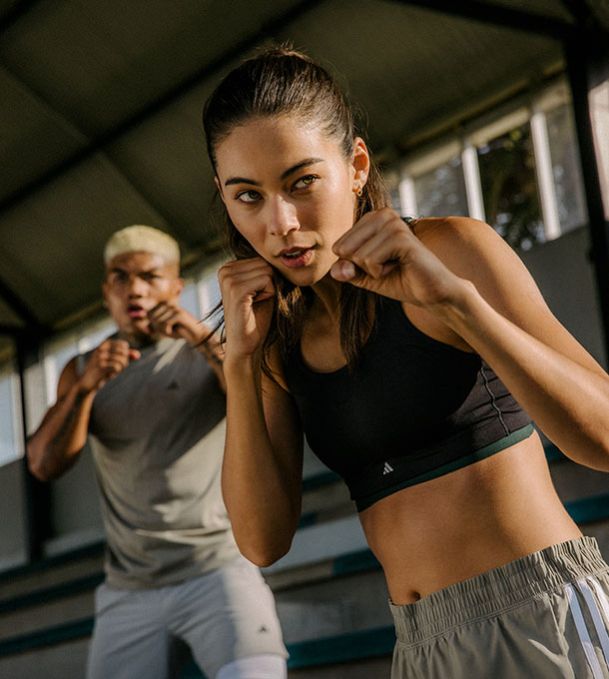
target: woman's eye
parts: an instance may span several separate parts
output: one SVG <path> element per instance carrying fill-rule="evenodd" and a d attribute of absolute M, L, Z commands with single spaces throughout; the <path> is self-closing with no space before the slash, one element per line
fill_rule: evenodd
<path fill-rule="evenodd" d="M 252 203 L 257 202 L 260 198 L 260 194 L 256 191 L 251 190 L 240 193 L 236 196 L 239 201 L 246 203 Z"/>
<path fill-rule="evenodd" d="M 294 189 L 299 189 L 306 188 L 312 185 L 319 177 L 315 175 L 307 175 L 297 180 L 293 186 Z"/>

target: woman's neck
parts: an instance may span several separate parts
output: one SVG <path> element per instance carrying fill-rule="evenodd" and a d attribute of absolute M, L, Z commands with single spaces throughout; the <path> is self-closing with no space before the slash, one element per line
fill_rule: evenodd
<path fill-rule="evenodd" d="M 342 284 L 331 277 L 329 273 L 311 288 L 315 295 L 314 307 L 316 312 L 329 317 L 337 322 L 340 320 L 340 306 L 341 288 Z"/>

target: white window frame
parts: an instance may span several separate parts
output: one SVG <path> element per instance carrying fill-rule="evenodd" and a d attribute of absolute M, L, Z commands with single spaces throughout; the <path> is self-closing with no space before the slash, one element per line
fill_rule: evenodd
<path fill-rule="evenodd" d="M 11 375 L 10 392 L 11 390 L 12 407 L 13 439 L 19 454 L 14 459 L 21 459 L 25 453 L 25 444 L 23 426 L 23 418 L 21 398 L 21 384 L 18 372 L 13 371 Z"/>
<path fill-rule="evenodd" d="M 476 147 L 468 140 L 464 140 L 461 155 L 461 162 L 463 170 L 468 208 L 470 217 L 484 221 L 486 220 L 482 188 Z"/>
<path fill-rule="evenodd" d="M 11 413 L 10 422 L 11 431 L 10 434 L 10 439 L 15 452 L 12 456 L 0 461 L 0 466 L 4 466 L 22 458 L 25 452 L 23 430 L 20 383 L 19 375 L 15 369 L 10 367 L 10 363 L 0 370 L 0 379 L 8 379 L 9 395 L 10 402 L 9 405 Z"/>
<path fill-rule="evenodd" d="M 561 228 L 555 187 L 545 111 L 534 106 L 530 121 L 539 196 L 546 240 L 553 240 L 561 235 Z"/>

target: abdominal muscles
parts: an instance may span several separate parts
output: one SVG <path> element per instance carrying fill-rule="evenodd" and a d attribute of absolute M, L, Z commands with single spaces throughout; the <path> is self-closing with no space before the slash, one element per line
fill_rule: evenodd
<path fill-rule="evenodd" d="M 399 605 L 413 602 L 437 590 L 472 577 L 554 544 L 579 537 L 581 533 L 564 508 L 553 487 L 539 437 L 535 433 L 527 439 L 484 460 L 441 477 L 397 492 L 379 501 L 360 514 L 360 519 L 369 544 L 384 569 L 392 602 Z"/>

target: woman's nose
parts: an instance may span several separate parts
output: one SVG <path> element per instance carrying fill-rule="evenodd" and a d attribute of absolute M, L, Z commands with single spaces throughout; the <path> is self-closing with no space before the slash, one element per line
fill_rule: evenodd
<path fill-rule="evenodd" d="M 268 229 L 271 235 L 282 237 L 299 228 L 299 223 L 295 206 L 281 197 L 277 198 L 269 202 Z"/>

